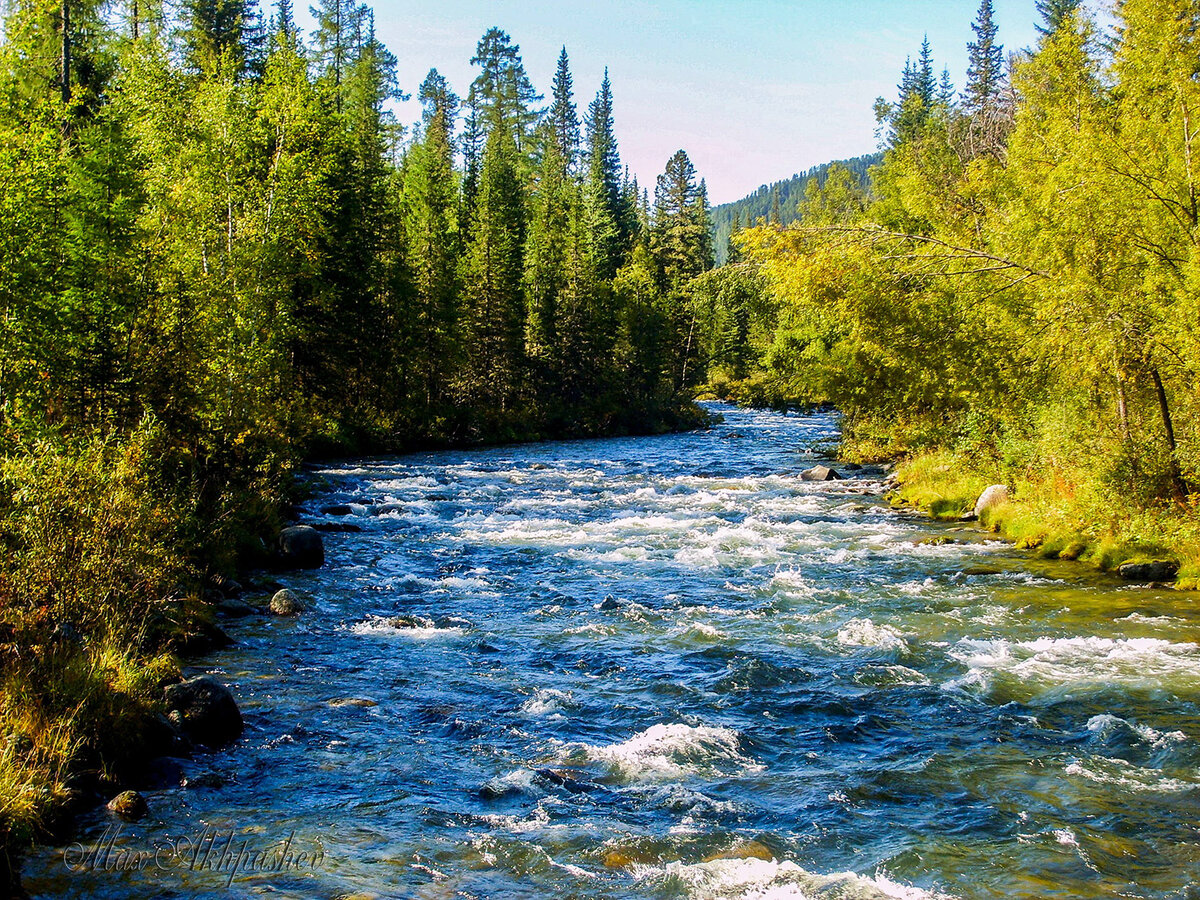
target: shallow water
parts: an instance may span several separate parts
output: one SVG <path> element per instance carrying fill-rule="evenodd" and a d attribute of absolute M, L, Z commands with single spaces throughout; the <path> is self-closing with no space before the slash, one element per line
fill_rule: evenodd
<path fill-rule="evenodd" d="M 37 897 L 336 897 L 344 894 L 415 898 L 1190 897 L 1200 874 L 1200 622 L 1188 596 L 1117 584 L 1073 564 L 1036 562 L 979 532 L 899 514 L 881 504 L 877 469 L 821 485 L 798 479 L 837 440 L 837 419 L 721 409 L 727 420 L 707 433 L 430 453 L 327 467 L 328 489 L 306 505 L 309 521 L 334 521 L 321 508 L 348 502 L 361 533 L 327 533 L 325 569 L 281 578 L 310 601 L 299 619 L 250 618 L 226 624 L 237 644 L 203 666 L 231 684 L 247 718 L 247 733 L 233 748 L 180 762 L 184 781 L 161 765 L 148 820 L 116 830 L 102 809 L 86 818 L 78 846 L 43 848 L 26 863 L 26 888 Z M 221 852 L 245 844 L 268 871 L 249 872 Z"/>

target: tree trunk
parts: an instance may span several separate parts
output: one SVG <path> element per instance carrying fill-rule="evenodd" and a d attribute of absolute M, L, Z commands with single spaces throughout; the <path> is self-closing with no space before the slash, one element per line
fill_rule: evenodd
<path fill-rule="evenodd" d="M 71 53 L 69 0 L 61 0 L 61 94 L 64 105 L 70 104 L 71 96 Z"/>
<path fill-rule="evenodd" d="M 1189 486 L 1183 477 L 1179 467 L 1177 455 L 1177 444 L 1165 389 L 1157 367 L 1151 367 L 1150 373 L 1154 383 L 1160 412 L 1170 453 L 1169 471 L 1173 494 L 1178 502 L 1185 502 L 1189 491 Z"/>

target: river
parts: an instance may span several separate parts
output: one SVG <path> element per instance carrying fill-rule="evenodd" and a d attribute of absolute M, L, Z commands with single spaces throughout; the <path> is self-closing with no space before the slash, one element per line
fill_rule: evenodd
<path fill-rule="evenodd" d="M 1200 877 L 1200 618 L 1187 595 L 1121 585 L 1075 564 L 1037 561 L 967 526 L 940 524 L 886 508 L 876 468 L 831 483 L 804 483 L 798 473 L 831 455 L 839 432 L 833 415 L 784 416 L 719 407 L 726 420 L 709 432 L 428 453 L 339 464 L 320 471 L 328 487 L 306 504 L 307 520 L 353 522 L 361 532 L 326 534 L 326 567 L 279 577 L 310 605 L 297 619 L 251 617 L 226 623 L 237 643 L 202 664 L 234 688 L 248 727 L 233 748 L 183 761 L 168 785 L 146 791 L 151 816 L 118 831 L 102 809 L 84 818 L 78 845 L 40 848 L 24 866 L 33 897 L 792 898 L 1006 898 L 1195 897 Z M 255 862 L 217 865 L 220 849 L 263 850 Z M 350 504 L 351 516 L 321 515 L 330 504 Z"/>

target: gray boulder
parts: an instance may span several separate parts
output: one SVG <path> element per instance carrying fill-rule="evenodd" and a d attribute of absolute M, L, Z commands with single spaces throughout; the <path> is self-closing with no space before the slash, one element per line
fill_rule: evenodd
<path fill-rule="evenodd" d="M 840 480 L 842 476 L 832 469 L 823 465 L 818 465 L 801 473 L 801 479 L 805 481 L 825 482 L 835 480 Z"/>
<path fill-rule="evenodd" d="M 1118 567 L 1118 573 L 1124 580 L 1141 583 L 1174 581 L 1178 572 L 1179 567 L 1178 563 L 1171 560 L 1145 560 L 1124 563 Z"/>
<path fill-rule="evenodd" d="M 978 498 L 972 513 L 974 518 L 981 518 L 984 514 L 1009 501 L 1009 492 L 1007 486 L 1003 484 L 995 484 L 986 488 Z"/>
<path fill-rule="evenodd" d="M 303 606 L 295 593 L 287 589 L 282 589 L 275 593 L 271 598 L 268 605 L 268 609 L 271 614 L 278 616 L 295 616 L 303 611 Z"/>
<path fill-rule="evenodd" d="M 210 676 L 200 676 L 165 687 L 164 696 L 168 720 L 194 742 L 211 747 L 219 747 L 231 742 L 241 735 L 244 726 L 240 711 L 229 689 Z"/>
<path fill-rule="evenodd" d="M 302 525 L 284 528 L 280 534 L 278 544 L 278 559 L 281 567 L 287 569 L 315 569 L 324 564 L 324 552 L 323 543 L 320 533 L 310 526 Z"/>

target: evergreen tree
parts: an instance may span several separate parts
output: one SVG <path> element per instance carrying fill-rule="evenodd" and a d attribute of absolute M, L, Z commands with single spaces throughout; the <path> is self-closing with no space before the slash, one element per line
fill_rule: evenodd
<path fill-rule="evenodd" d="M 593 241 L 596 247 L 596 257 L 602 277 L 611 278 L 620 266 L 636 224 L 631 210 L 626 207 L 622 190 L 622 172 L 615 134 L 611 86 L 606 69 L 600 89 L 590 105 L 586 119 L 587 133 L 587 168 L 585 192 Z"/>
<path fill-rule="evenodd" d="M 573 81 L 569 66 L 567 52 L 564 45 L 559 57 L 552 89 L 552 103 L 548 115 L 548 121 L 558 153 L 565 162 L 568 171 L 574 172 L 576 167 L 581 137 L 579 116 L 573 97 Z"/>
<path fill-rule="evenodd" d="M 445 394 L 457 367 L 458 343 L 456 339 L 458 283 L 456 267 L 460 249 L 457 209 L 457 190 L 453 163 L 454 151 L 453 128 L 459 102 L 445 78 L 431 68 L 418 93 L 423 107 L 422 135 L 404 159 L 403 184 L 404 248 L 414 292 L 414 320 L 411 324 L 412 344 L 406 354 L 406 365 L 415 375 L 420 400 L 426 409 L 435 410 L 445 402 Z"/>
<path fill-rule="evenodd" d="M 354 0 L 319 0 L 319 6 L 310 7 L 310 12 L 316 21 L 317 27 L 314 33 L 316 62 L 326 77 L 331 81 L 338 110 L 342 109 L 343 95 L 342 86 L 356 55 L 356 37 L 360 35 L 365 8 L 358 6 Z"/>
<path fill-rule="evenodd" d="M 542 98 L 533 88 L 519 54 L 519 46 L 512 43 L 509 35 L 497 28 L 491 28 L 481 37 L 471 64 L 480 67 L 480 72 L 472 84 L 467 103 L 478 116 L 478 124 L 486 135 L 499 131 L 508 131 L 518 154 L 527 156 L 532 149 L 532 130 L 540 115 L 534 107 Z"/>
<path fill-rule="evenodd" d="M 186 0 L 182 8 L 180 37 L 184 45 L 184 58 L 194 71 L 211 75 L 223 67 L 233 76 L 239 77 L 248 73 L 261 71 L 265 40 L 256 3 L 252 0 Z"/>
<path fill-rule="evenodd" d="M 972 28 L 977 38 L 968 45 L 968 56 L 967 83 L 964 95 L 965 109 L 972 114 L 978 114 L 995 106 L 999 99 L 1003 77 L 1003 46 L 995 42 L 997 27 L 993 18 L 993 0 L 982 0 Z"/>
<path fill-rule="evenodd" d="M 1062 25 L 1066 21 L 1080 9 L 1083 0 L 1036 0 L 1035 7 L 1044 22 L 1035 26 L 1043 38 L 1049 37 L 1056 33 Z"/>

